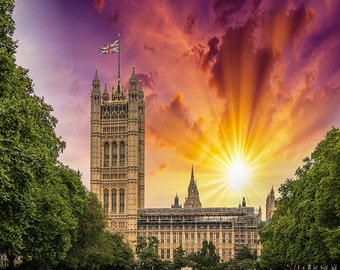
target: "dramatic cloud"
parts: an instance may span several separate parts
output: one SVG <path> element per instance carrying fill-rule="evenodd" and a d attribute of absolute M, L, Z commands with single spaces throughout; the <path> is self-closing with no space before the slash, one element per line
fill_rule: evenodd
<path fill-rule="evenodd" d="M 158 105 L 155 109 L 150 103 L 148 98 L 147 103 L 147 133 L 151 136 L 155 138 L 158 146 L 164 148 L 174 148 L 188 158 L 191 159 L 197 156 L 197 149 L 196 144 L 198 144 L 202 138 L 202 132 L 201 128 L 202 124 L 202 119 L 192 120 L 192 116 L 190 113 L 190 109 L 185 105 L 182 94 L 175 93 L 169 105 Z"/>
<path fill-rule="evenodd" d="M 67 143 L 67 148 L 60 159 L 71 167 L 82 171 L 85 185 L 89 186 L 89 100 L 94 70 L 98 68 L 102 91 L 106 81 L 110 87 L 117 85 L 118 63 L 118 54 L 98 55 L 100 45 L 115 40 L 120 33 L 120 70 L 122 84 L 127 87 L 133 65 L 138 79 L 142 81 L 146 106 L 146 206 L 169 206 L 176 192 L 183 198 L 189 181 L 191 165 L 195 165 L 195 173 L 199 179 L 200 196 L 204 206 L 236 205 L 244 195 L 249 205 L 264 205 L 265 197 L 272 187 L 277 188 L 288 177 L 292 177 L 303 158 L 309 154 L 332 126 L 340 127 L 340 23 L 338 16 L 340 9 L 340 1 L 322 1 L 218 0 L 163 1 L 160 6 L 151 1 L 120 0 L 61 1 L 28 0 L 16 2 L 15 16 L 19 45 L 17 57 L 19 64 L 29 69 L 35 84 L 35 91 L 54 107 L 54 114 L 59 120 L 57 131 Z M 236 159 L 240 159 L 251 167 L 252 177 L 240 192 L 232 191 L 226 177 L 226 168 Z"/>

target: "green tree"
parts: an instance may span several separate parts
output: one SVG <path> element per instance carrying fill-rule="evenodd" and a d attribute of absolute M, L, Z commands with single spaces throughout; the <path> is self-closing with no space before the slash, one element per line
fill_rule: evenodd
<path fill-rule="evenodd" d="M 90 267 L 98 267 L 102 262 L 95 258 L 98 251 L 103 249 L 101 246 L 104 238 L 105 220 L 101 205 L 94 193 L 88 193 L 84 199 L 83 211 L 80 211 L 76 237 L 73 239 L 72 246 L 68 252 L 66 258 L 61 263 L 65 268 L 66 266 L 70 269 L 79 269 L 86 268 L 93 269 Z M 104 261 L 104 264 L 109 264 L 111 258 Z M 103 258 L 102 255 L 97 258 Z"/>
<path fill-rule="evenodd" d="M 261 265 L 264 267 L 270 267 L 281 268 L 287 265 L 296 265 L 301 266 L 308 265 L 333 265 L 339 263 L 339 243 L 340 209 L 339 205 L 340 199 L 340 187 L 339 180 L 340 174 L 339 170 L 340 166 L 340 133 L 339 129 L 334 128 L 326 134 L 325 139 L 320 142 L 310 157 L 305 158 L 303 166 L 297 169 L 295 175 L 295 179 L 289 179 L 280 187 L 279 191 L 281 195 L 279 199 L 277 209 L 271 222 L 260 230 L 260 238 L 263 245 L 263 249 L 261 257 Z"/>
<path fill-rule="evenodd" d="M 195 257 L 196 265 L 198 269 L 217 269 L 218 266 L 220 261 L 220 257 L 219 256 L 216 252 L 216 248 L 214 244 L 210 241 L 204 240 L 202 243 L 202 247 L 200 251 L 197 252 Z"/>
<path fill-rule="evenodd" d="M 316 237 L 321 236 L 326 247 L 327 253 L 330 259 L 335 263 L 339 264 L 340 252 L 340 171 L 340 129 L 334 128 L 326 134 L 326 138 L 320 142 L 311 156 L 314 161 L 314 165 L 311 170 L 311 178 L 317 183 L 315 195 L 315 223 L 317 228 Z"/>
<path fill-rule="evenodd" d="M 28 71 L 16 65 L 14 56 L 16 48 L 16 43 L 12 38 L 15 27 L 12 17 L 15 1 L 3 0 L 0 3 L 0 134 L 0 212 L 1 216 L 0 225 L 0 253 L 6 253 L 12 268 L 14 259 L 20 255 L 25 259 L 22 267 L 30 267 L 34 269 L 47 269 L 55 266 L 71 269 L 97 269 L 101 266 L 110 266 L 118 268 L 123 268 L 132 263 L 132 251 L 120 236 L 105 231 L 105 219 L 99 202 L 94 194 L 87 192 L 81 181 L 81 174 L 58 162 L 58 157 L 65 147 L 65 143 L 56 135 L 55 130 L 57 119 L 51 115 L 52 107 L 45 103 L 43 99 L 34 94 L 32 81 L 28 76 Z"/>
<path fill-rule="evenodd" d="M 117 233 L 113 234 L 112 233 L 108 233 L 107 238 L 110 242 L 112 245 L 111 251 L 113 255 L 113 259 L 111 264 L 109 264 L 115 268 L 113 269 L 131 269 L 134 263 L 133 257 L 133 253 L 128 243 L 125 242 L 123 236 Z"/>
<path fill-rule="evenodd" d="M 189 266 L 189 261 L 185 254 L 185 250 L 181 247 L 183 246 L 181 244 L 175 251 L 173 257 L 173 261 L 175 269 L 180 269 L 182 267 Z"/>
<path fill-rule="evenodd" d="M 256 260 L 257 256 L 251 250 L 248 246 L 242 246 L 236 250 L 235 260 L 238 264 L 241 269 L 254 269 L 256 264 Z"/>
<path fill-rule="evenodd" d="M 84 214 L 87 192 L 81 181 L 81 174 L 60 163 L 54 166 L 49 178 L 48 179 L 52 182 L 44 186 L 37 186 L 35 190 L 35 203 L 37 211 L 34 217 L 30 222 L 30 227 L 28 228 L 24 237 L 25 250 L 20 254 L 31 258 L 30 265 L 34 264 L 40 266 L 55 265 L 59 264 L 61 260 L 65 259 L 67 253 L 74 243 L 78 236 L 79 225 L 81 227 L 80 218 Z"/>
<path fill-rule="evenodd" d="M 236 254 L 235 259 L 239 261 L 245 260 L 246 259 L 250 259 L 255 260 L 256 258 L 249 247 L 247 246 L 242 246 L 236 250 Z"/>
<path fill-rule="evenodd" d="M 28 247 L 26 242 L 29 232 L 36 224 L 44 200 L 42 196 L 51 195 L 56 196 L 56 204 L 62 201 L 59 194 L 54 194 L 50 189 L 56 182 L 54 174 L 54 167 L 57 163 L 57 158 L 65 145 L 54 132 L 57 121 L 51 114 L 52 109 L 49 105 L 45 104 L 43 99 L 34 95 L 31 79 L 27 76 L 27 70 L 20 67 L 11 68 L 13 63 L 4 64 L 4 61 L 13 59 L 8 55 L 9 51 L 3 52 L 4 48 L 0 48 L 2 56 L 0 67 L 0 76 L 4 78 L 1 82 L 0 131 L 0 175 L 1 179 L 0 188 L 0 210 L 2 218 L 0 222 L 1 239 L 0 244 L 0 252 L 6 253 L 11 263 L 19 255 L 25 254 Z M 10 1 L 1 1 L 1 13 L 5 6 L 11 8 Z M 48 231 L 43 237 L 48 238 Z M 8 42 L 5 38 L 1 43 Z M 66 213 L 59 212 L 60 216 Z M 47 192 L 42 192 L 44 187 Z M 2 23 L 0 27 L 3 33 Z M 56 254 L 55 259 L 60 256 Z"/>
<path fill-rule="evenodd" d="M 156 269 L 162 264 L 158 253 L 158 248 L 159 240 L 154 236 L 148 236 L 146 237 L 138 236 L 137 241 L 136 250 L 136 254 L 137 254 L 141 270 L 142 269 L 152 269 L 152 266 L 155 270 Z"/>

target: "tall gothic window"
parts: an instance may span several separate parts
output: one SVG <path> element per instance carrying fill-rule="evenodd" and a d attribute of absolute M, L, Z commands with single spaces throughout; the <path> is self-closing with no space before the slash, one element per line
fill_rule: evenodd
<path fill-rule="evenodd" d="M 120 166 L 124 166 L 125 164 L 125 144 L 126 143 L 122 142 L 120 144 Z"/>
<path fill-rule="evenodd" d="M 109 205 L 108 201 L 109 197 L 109 193 L 108 189 L 104 189 L 104 212 L 107 213 L 108 211 L 108 205 Z"/>
<path fill-rule="evenodd" d="M 113 142 L 112 147 L 112 166 L 117 166 L 117 154 L 118 156 L 117 147 L 117 143 L 115 142 Z"/>
<path fill-rule="evenodd" d="M 109 165 L 109 144 L 110 143 L 106 142 L 104 144 L 104 167 L 108 167 Z"/>
<path fill-rule="evenodd" d="M 119 208 L 121 213 L 123 213 L 125 210 L 125 191 L 122 187 L 120 190 L 120 208 Z"/>
<path fill-rule="evenodd" d="M 112 203 L 111 201 L 112 205 L 112 212 L 116 212 L 117 211 L 116 207 L 117 209 L 117 191 L 114 187 L 111 191 L 112 193 L 111 192 L 112 199 Z"/>

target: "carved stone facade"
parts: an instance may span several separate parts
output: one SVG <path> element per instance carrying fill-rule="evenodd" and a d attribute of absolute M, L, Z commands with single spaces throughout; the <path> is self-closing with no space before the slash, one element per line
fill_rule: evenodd
<path fill-rule="evenodd" d="M 245 207 L 241 206 L 233 208 L 220 207 L 216 208 L 204 208 L 200 207 L 194 208 L 183 208 L 179 207 L 178 198 L 176 194 L 175 203 L 171 208 L 151 208 L 138 210 L 138 236 L 145 236 L 151 235 L 157 237 L 159 241 L 159 252 L 161 259 L 172 260 L 175 250 L 181 245 L 188 255 L 190 252 L 196 252 L 202 248 L 202 241 L 205 240 L 213 242 L 220 257 L 224 262 L 234 258 L 236 250 L 242 246 L 247 246 L 260 256 L 262 246 L 258 244 L 258 233 L 257 226 L 261 219 L 261 213 L 255 211 L 254 207 Z M 189 188 L 190 191 L 190 181 Z"/>
<path fill-rule="evenodd" d="M 200 249 L 203 240 L 211 241 L 216 245 L 216 250 L 222 259 L 226 261 L 234 257 L 236 248 L 246 245 L 259 254 L 261 249 L 257 242 L 258 238 L 257 225 L 261 218 L 261 209 L 257 213 L 253 207 L 246 207 L 245 197 L 239 207 L 231 208 L 222 207 L 216 208 L 202 208 L 199 195 L 197 184 L 194 178 L 194 170 L 192 166 L 187 198 L 183 206 L 179 204 L 179 199 L 176 194 L 174 204 L 169 208 L 144 208 L 145 130 L 145 111 L 144 96 L 141 84 L 137 84 L 134 68 L 129 83 L 128 98 L 118 78 L 117 86 L 112 88 L 111 99 L 105 83 L 104 91 L 100 91 L 100 82 L 96 71 L 92 84 L 91 99 L 91 191 L 96 193 L 108 218 L 107 228 L 112 231 L 120 231 L 132 245 L 139 235 L 143 236 L 152 235 L 159 239 L 159 253 L 162 259 L 173 259 L 174 250 L 180 245 L 189 253 Z"/>
<path fill-rule="evenodd" d="M 110 100 L 106 83 L 103 93 L 101 93 L 97 70 L 92 83 L 91 100 L 91 147 L 90 170 L 90 181 L 91 191 L 97 194 L 100 201 L 103 205 L 105 213 L 108 217 L 108 228 L 113 231 L 118 231 L 124 234 L 128 241 L 135 241 L 137 237 L 137 210 L 144 207 L 144 152 L 145 145 L 144 130 L 145 123 L 144 96 L 141 84 L 137 84 L 137 80 L 133 67 L 133 71 L 129 83 L 129 89 L 128 98 L 126 98 L 125 90 L 120 84 L 119 78 L 116 88 L 112 87 L 112 96 Z"/>

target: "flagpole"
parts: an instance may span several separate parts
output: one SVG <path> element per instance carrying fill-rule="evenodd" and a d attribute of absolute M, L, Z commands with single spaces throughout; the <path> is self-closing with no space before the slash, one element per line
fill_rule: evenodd
<path fill-rule="evenodd" d="M 120 34 L 118 34 L 118 42 L 119 46 L 118 53 L 118 79 L 120 82 L 120 52 L 121 48 L 120 43 Z"/>

